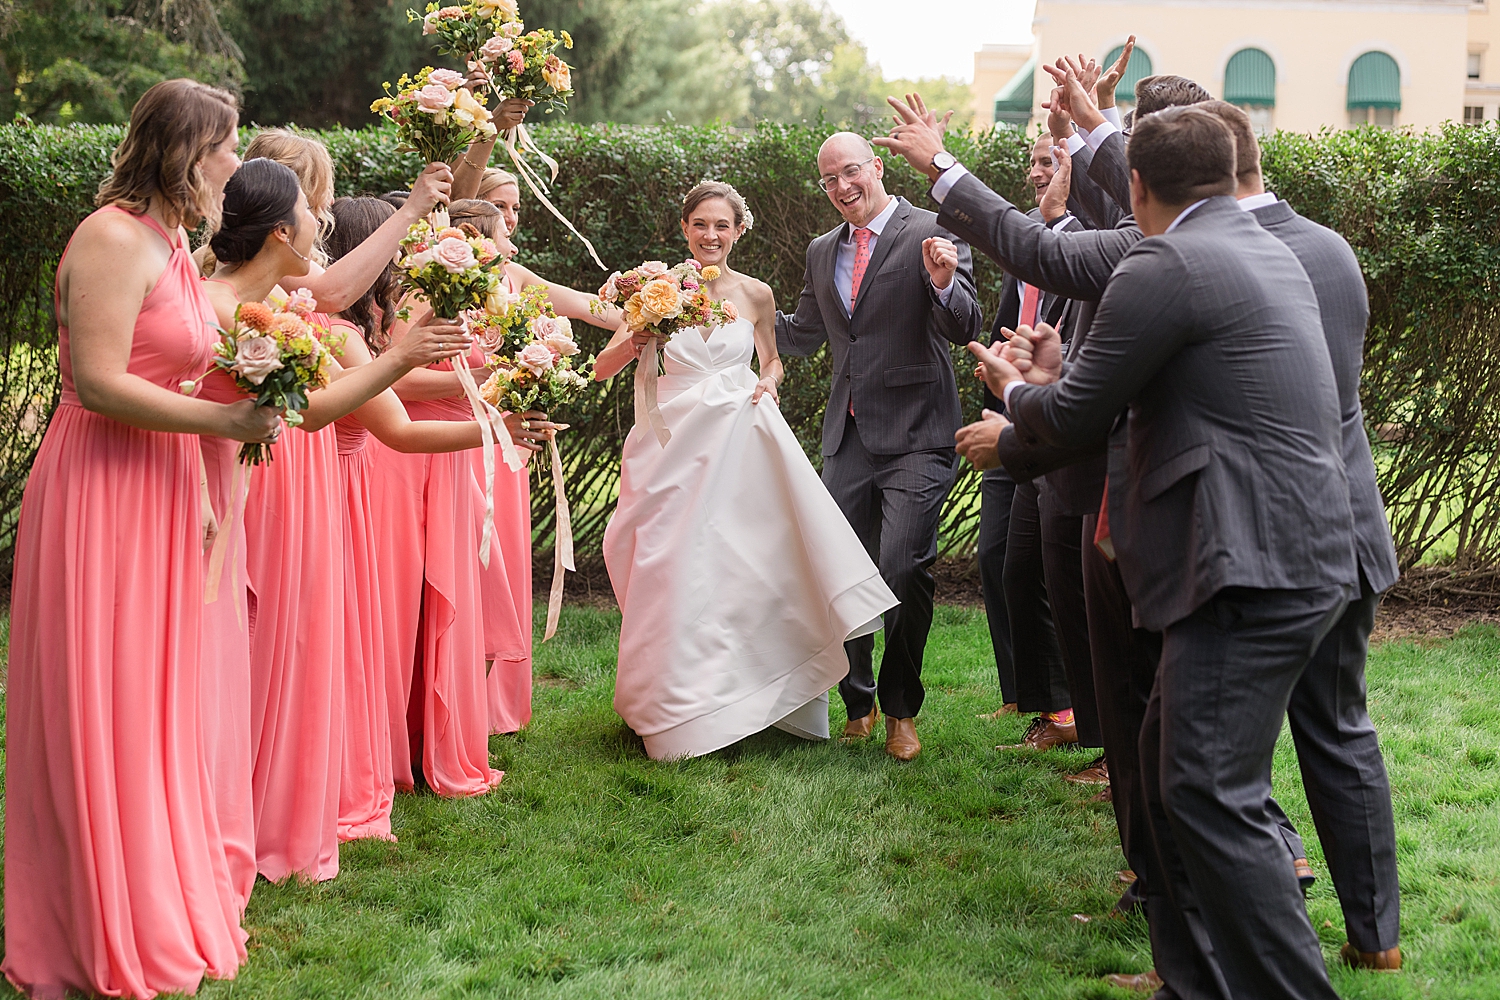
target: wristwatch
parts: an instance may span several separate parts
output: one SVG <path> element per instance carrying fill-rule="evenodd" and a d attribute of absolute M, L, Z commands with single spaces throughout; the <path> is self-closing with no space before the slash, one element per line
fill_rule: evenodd
<path fill-rule="evenodd" d="M 946 151 L 940 151 L 932 157 L 931 166 L 940 174 L 958 164 L 956 158 Z"/>

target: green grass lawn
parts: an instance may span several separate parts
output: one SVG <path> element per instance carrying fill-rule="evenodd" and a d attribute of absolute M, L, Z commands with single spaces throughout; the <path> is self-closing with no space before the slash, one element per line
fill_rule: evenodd
<path fill-rule="evenodd" d="M 811 745 L 773 730 L 705 759 L 653 764 L 611 708 L 617 614 L 569 608 L 557 639 L 538 649 L 535 721 L 523 735 L 492 739 L 492 757 L 509 774 L 495 794 L 462 802 L 400 795 L 394 816 L 399 842 L 344 845 L 340 878 L 318 885 L 259 883 L 249 909 L 250 961 L 236 981 L 205 984 L 200 996 L 211 998 L 514 997 L 848 998 L 1129 997 L 1098 982 L 1100 974 L 1149 968 L 1147 933 L 1141 921 L 1072 921 L 1074 913 L 1102 914 L 1114 901 L 1120 858 L 1111 811 L 1059 779 L 1084 761 L 1075 753 L 1012 758 L 992 749 L 1021 735 L 1022 720 L 980 721 L 975 714 L 995 708 L 998 692 L 981 612 L 940 607 L 924 673 L 929 696 L 920 721 L 923 756 L 906 766 L 888 759 L 876 739 L 860 746 Z M 1445 642 L 1386 644 L 1371 660 L 1372 704 L 1396 787 L 1407 971 L 1396 977 L 1333 969 L 1334 984 L 1344 997 L 1500 998 L 1500 633 L 1476 626 Z M 1288 740 L 1283 740 L 1276 767 L 1277 795 L 1306 836 L 1314 865 L 1324 870 Z M 1336 898 L 1325 874 L 1308 903 L 1330 959 L 1344 939 Z"/>

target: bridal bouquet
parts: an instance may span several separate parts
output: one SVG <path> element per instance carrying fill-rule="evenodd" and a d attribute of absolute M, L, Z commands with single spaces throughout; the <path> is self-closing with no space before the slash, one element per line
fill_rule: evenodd
<path fill-rule="evenodd" d="M 393 94 L 389 83 L 384 85 L 387 96 L 372 102 L 371 111 L 395 122 L 401 151 L 415 151 L 426 162 L 448 162 L 463 154 L 471 143 L 495 136 L 496 128 L 482 99 L 463 87 L 464 75 L 452 70 L 426 67 L 413 78 L 402 75 Z"/>
<path fill-rule="evenodd" d="M 659 261 L 649 261 L 623 273 L 614 272 L 599 291 L 599 306 L 591 302 L 591 309 L 602 313 L 602 305 L 623 303 L 626 325 L 633 334 L 646 333 L 651 337 L 637 364 L 635 394 L 638 421 L 643 414 L 663 447 L 670 441 L 670 432 L 666 427 L 657 402 L 657 340 L 670 337 L 681 329 L 728 324 L 738 318 L 737 308 L 729 300 L 714 300 L 703 286 L 719 277 L 720 269 L 712 265 L 703 267 L 690 258 L 672 268 Z"/>

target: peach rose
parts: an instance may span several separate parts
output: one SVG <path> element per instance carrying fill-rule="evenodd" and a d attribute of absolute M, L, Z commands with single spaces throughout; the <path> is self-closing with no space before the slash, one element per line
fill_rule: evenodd
<path fill-rule="evenodd" d="M 518 364 L 534 374 L 539 375 L 552 369 L 555 365 L 556 361 L 551 350 L 544 344 L 534 342 L 523 348 L 516 358 Z"/>
<path fill-rule="evenodd" d="M 428 76 L 429 83 L 439 84 L 452 91 L 458 89 L 464 82 L 464 76 L 456 71 L 444 68 L 440 68 L 432 71 Z"/>
<path fill-rule="evenodd" d="M 729 322 L 735 322 L 739 317 L 738 309 L 732 301 L 726 299 L 722 301 L 722 307 L 725 318 Z"/>
<path fill-rule="evenodd" d="M 660 261 L 647 261 L 641 265 L 637 269 L 640 273 L 648 278 L 654 277 L 665 274 L 669 269 L 665 263 Z"/>
<path fill-rule="evenodd" d="M 401 262 L 401 267 L 410 271 L 417 271 L 432 263 L 435 259 L 435 254 L 432 248 L 428 247 L 420 252 L 410 255 Z"/>
<path fill-rule="evenodd" d="M 455 93 L 453 109 L 455 116 L 466 123 L 480 123 L 489 122 L 491 115 L 487 108 L 475 98 L 469 90 L 460 90 Z"/>
<path fill-rule="evenodd" d="M 543 79 L 558 92 L 565 91 L 571 88 L 570 68 L 554 54 L 549 54 L 544 62 L 542 73 Z"/>
<path fill-rule="evenodd" d="M 502 25 L 500 30 L 503 35 L 512 39 L 518 38 L 524 30 L 524 24 L 519 21 L 512 21 Z"/>
<path fill-rule="evenodd" d="M 621 276 L 620 272 L 614 271 L 610 276 L 604 285 L 599 289 L 599 298 L 609 302 L 617 301 L 619 296 L 618 281 Z"/>
<path fill-rule="evenodd" d="M 570 334 L 559 327 L 540 341 L 559 357 L 570 357 L 580 353 L 580 348 Z"/>
<path fill-rule="evenodd" d="M 449 5 L 441 8 L 437 13 L 438 19 L 461 19 L 466 16 L 461 6 Z"/>
<path fill-rule="evenodd" d="M 499 15 L 507 19 L 516 19 L 519 15 L 517 0 L 477 0 L 477 6 L 481 16 L 490 16 Z"/>
<path fill-rule="evenodd" d="M 624 303 L 624 313 L 627 326 L 633 331 L 640 331 L 655 321 L 648 320 L 642 309 L 640 292 L 632 295 Z"/>
<path fill-rule="evenodd" d="M 503 345 L 505 329 L 497 324 L 487 326 L 477 326 L 472 329 L 479 345 L 486 354 L 497 353 Z"/>
<path fill-rule="evenodd" d="M 453 238 L 443 238 L 433 250 L 434 259 L 450 273 L 460 273 L 477 266 L 477 259 L 472 248 L 467 241 Z"/>
<path fill-rule="evenodd" d="M 280 355 L 280 348 L 276 341 L 268 336 L 246 338 L 238 342 L 236 355 L 231 369 L 253 384 L 260 385 L 271 372 L 283 366 Z"/>
<path fill-rule="evenodd" d="M 673 318 L 681 314 L 682 305 L 680 292 L 676 284 L 669 280 L 659 278 L 648 282 L 641 292 L 642 307 L 643 313 L 656 316 L 658 320 Z"/>
<path fill-rule="evenodd" d="M 503 56 L 514 48 L 514 41 L 502 35 L 495 35 L 489 39 L 481 46 L 479 54 L 482 58 L 491 62 Z"/>
<path fill-rule="evenodd" d="M 454 93 L 440 84 L 428 84 L 416 92 L 416 98 L 419 109 L 425 112 L 434 114 L 445 111 L 454 104 Z"/>

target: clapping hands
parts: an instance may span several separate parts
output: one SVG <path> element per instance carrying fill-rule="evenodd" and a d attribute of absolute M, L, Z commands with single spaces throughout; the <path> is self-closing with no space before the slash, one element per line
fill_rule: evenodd
<path fill-rule="evenodd" d="M 892 97 L 886 99 L 896 112 L 896 125 L 887 137 L 874 137 L 872 143 L 905 158 L 914 169 L 935 181 L 939 173 L 933 165 L 933 158 L 944 150 L 943 137 L 947 124 L 953 114 L 950 110 L 940 121 L 926 106 L 919 93 L 907 94 L 905 101 Z"/>
<path fill-rule="evenodd" d="M 1003 346 L 997 343 L 989 347 L 973 341 L 967 347 L 979 362 L 975 370 L 975 376 L 982 379 L 997 397 L 1003 397 L 1005 384 L 1019 380 L 1036 385 L 1046 385 L 1061 378 L 1062 357 L 1060 337 L 1055 328 L 1042 322 L 1034 329 L 1023 324 L 1016 332 L 1004 328 L 1002 332 L 1008 339 Z"/>

